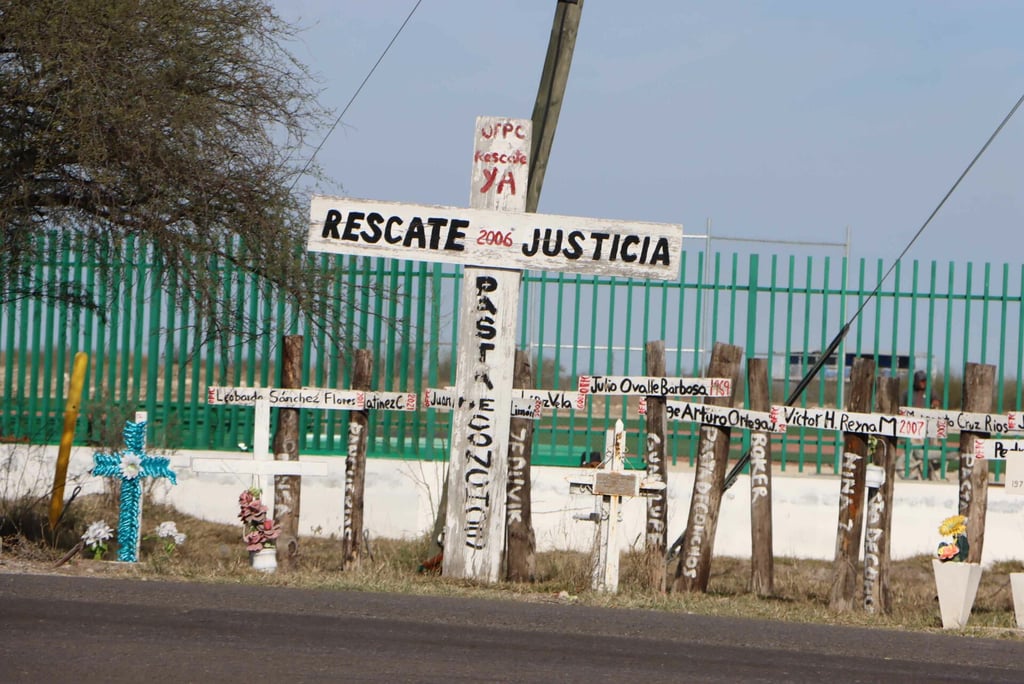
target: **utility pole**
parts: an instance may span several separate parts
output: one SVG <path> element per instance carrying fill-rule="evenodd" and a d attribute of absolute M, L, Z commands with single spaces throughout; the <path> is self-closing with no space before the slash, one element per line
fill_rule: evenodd
<path fill-rule="evenodd" d="M 532 119 L 533 134 L 530 157 L 526 212 L 536 212 L 568 78 L 584 0 L 557 0 L 556 10 Z"/>

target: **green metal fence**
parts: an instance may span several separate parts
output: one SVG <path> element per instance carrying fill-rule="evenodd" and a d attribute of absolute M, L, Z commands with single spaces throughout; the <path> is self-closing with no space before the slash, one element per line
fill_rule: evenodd
<path fill-rule="evenodd" d="M 333 295 L 339 303 L 317 327 L 293 313 L 286 300 L 262 289 L 226 262 L 209 264 L 224 282 L 223 316 L 245 313 L 252 326 L 243 336 L 211 338 L 173 287 L 162 287 L 160 256 L 151 248 L 127 242 L 115 253 L 99 253 L 72 235 L 43 234 L 45 256 L 32 276 L 42 282 L 73 283 L 99 300 L 100 313 L 28 297 L 4 304 L 0 316 L 0 439 L 57 443 L 74 353 L 87 351 L 91 361 L 76 442 L 106 446 L 117 439 L 124 420 L 138 410 L 148 411 L 151 445 L 172 449 L 244 450 L 252 440 L 252 409 L 206 405 L 208 385 L 271 386 L 278 384 L 279 347 L 284 334 L 304 335 L 304 386 L 346 387 L 352 348 L 373 350 L 377 390 L 416 391 L 453 383 L 460 269 L 452 266 L 317 254 L 319 266 L 336 275 Z M 768 358 L 773 401 L 781 403 L 847 319 L 864 306 L 843 346 L 800 401 L 807 406 L 842 406 L 848 366 L 855 355 L 874 355 L 879 372 L 904 378 L 923 368 L 946 408 L 958 408 L 964 363 L 993 363 L 997 369 L 996 412 L 1019 410 L 1022 404 L 1024 266 L 906 262 L 870 297 L 888 264 L 840 257 L 686 251 L 676 283 L 529 273 L 524 276 L 518 337 L 520 346 L 533 352 L 540 387 L 572 390 L 579 374 L 644 375 L 644 346 L 648 340 L 665 340 L 669 375 L 701 376 L 713 341 L 741 345 L 749 355 Z M 533 459 L 540 464 L 577 465 L 582 453 L 603 449 L 605 428 L 618 416 L 627 421 L 633 454 L 640 454 L 643 425 L 629 401 L 593 398 L 586 411 L 562 410 L 539 421 Z M 430 409 L 413 413 L 379 413 L 371 416 L 371 457 L 446 459 L 450 417 Z M 832 472 L 836 468 L 841 436 L 793 428 L 777 442 L 775 456 L 784 469 Z M 303 411 L 302 453 L 343 454 L 348 417 L 342 412 Z M 668 451 L 674 460 L 694 459 L 695 426 L 673 423 Z M 942 454 L 944 471 L 959 451 L 953 441 L 928 447 Z"/>

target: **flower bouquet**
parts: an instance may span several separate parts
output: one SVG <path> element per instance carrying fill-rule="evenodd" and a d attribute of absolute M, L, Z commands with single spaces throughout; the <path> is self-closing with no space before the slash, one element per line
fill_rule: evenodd
<path fill-rule="evenodd" d="M 967 534 L 967 518 L 962 515 L 956 515 L 945 519 L 939 527 L 939 532 L 945 539 L 939 543 L 936 554 L 938 559 L 943 562 L 952 561 L 963 562 L 967 560 L 969 549 Z"/>
<path fill-rule="evenodd" d="M 262 492 L 258 487 L 252 487 L 242 492 L 239 498 L 240 511 L 239 516 L 244 526 L 243 537 L 247 550 L 257 552 L 265 548 L 274 548 L 276 539 L 281 535 L 280 524 L 267 517 L 267 508 L 260 500 Z"/>

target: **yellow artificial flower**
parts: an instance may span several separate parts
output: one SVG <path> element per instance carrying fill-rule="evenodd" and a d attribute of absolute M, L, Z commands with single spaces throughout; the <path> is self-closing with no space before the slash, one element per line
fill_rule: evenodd
<path fill-rule="evenodd" d="M 939 533 L 943 536 L 950 536 L 954 537 L 963 535 L 967 533 L 966 522 L 966 517 L 962 515 L 956 515 L 948 518 L 943 521 L 939 528 Z"/>

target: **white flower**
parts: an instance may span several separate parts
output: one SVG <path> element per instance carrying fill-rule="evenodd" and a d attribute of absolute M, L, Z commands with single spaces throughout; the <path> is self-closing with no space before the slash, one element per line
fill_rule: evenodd
<path fill-rule="evenodd" d="M 140 475 L 142 469 L 141 458 L 136 454 L 132 453 L 128 453 L 122 456 L 119 466 L 121 472 L 124 478 L 129 479 L 134 479 Z"/>
<path fill-rule="evenodd" d="M 179 545 L 183 544 L 186 539 L 186 534 L 182 533 L 177 533 L 173 536 L 175 545 Z"/>
<path fill-rule="evenodd" d="M 113 530 L 102 520 L 91 523 L 82 537 L 82 541 L 92 549 L 112 538 L 113 534 Z"/>
<path fill-rule="evenodd" d="M 174 521 L 165 521 L 158 526 L 156 533 L 158 537 L 175 537 L 179 534 Z"/>

